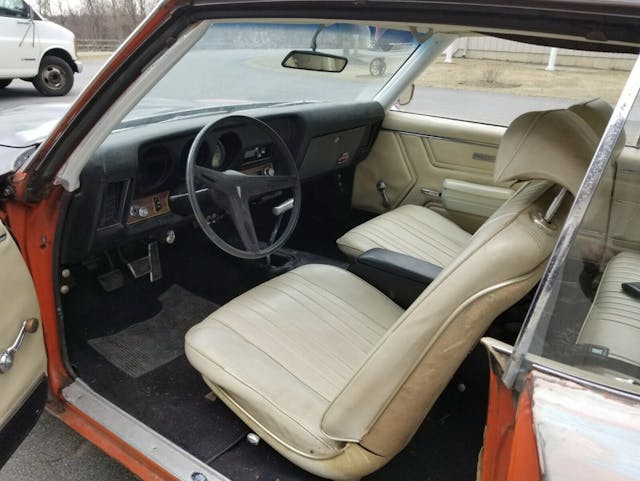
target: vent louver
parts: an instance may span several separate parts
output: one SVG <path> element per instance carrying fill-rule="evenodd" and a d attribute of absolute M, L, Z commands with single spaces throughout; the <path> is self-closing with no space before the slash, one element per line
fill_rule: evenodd
<path fill-rule="evenodd" d="M 126 181 L 121 181 L 117 182 L 112 182 L 107 185 L 104 192 L 99 227 L 106 227 L 123 222 L 122 221 L 122 213 Z"/>

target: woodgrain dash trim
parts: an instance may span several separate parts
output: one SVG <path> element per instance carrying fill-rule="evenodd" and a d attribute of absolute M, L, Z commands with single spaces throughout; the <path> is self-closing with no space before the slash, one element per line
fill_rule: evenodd
<path fill-rule="evenodd" d="M 127 225 L 133 224 L 160 216 L 169 213 L 170 209 L 168 200 L 169 196 L 169 191 L 163 192 L 133 200 L 130 206 L 147 207 L 149 214 L 145 217 L 140 217 L 129 215 L 127 219 Z"/>

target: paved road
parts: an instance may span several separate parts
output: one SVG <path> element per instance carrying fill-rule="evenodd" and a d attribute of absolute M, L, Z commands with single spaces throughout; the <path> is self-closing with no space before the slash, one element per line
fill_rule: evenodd
<path fill-rule="evenodd" d="M 87 85 L 104 63 L 106 59 L 103 55 L 99 57 L 92 57 L 83 60 L 83 72 L 75 75 L 74 86 L 68 95 L 64 97 L 44 97 L 35 89 L 31 83 L 18 79 L 14 80 L 8 87 L 0 90 L 0 110 L 32 104 L 53 103 L 70 103 L 82 90 Z"/>
<path fill-rule="evenodd" d="M 0 471 L 0 481 L 134 481 L 138 479 L 122 466 L 105 455 L 94 446 L 51 415 L 45 412 L 31 434 L 9 461 Z"/>
<path fill-rule="evenodd" d="M 0 472 L 0 481 L 31 481 L 35 480 L 64 481 L 86 480 L 103 481 L 129 481 L 135 479 L 131 474 L 49 414 L 45 414 L 35 429 L 5 467 Z M 569 105 L 570 101 L 548 98 L 515 96 L 506 94 L 422 88 L 417 90 L 415 97 L 408 110 L 430 113 L 434 115 L 505 125 L 518 114 L 530 110 L 545 108 L 559 108 Z M 40 96 L 30 83 L 16 80 L 7 88 L 0 91 L 0 110 L 29 104 L 71 102 L 86 85 L 104 62 L 104 57 L 84 60 L 85 70 L 76 79 L 74 87 L 69 95 L 63 98 L 48 98 Z M 194 87 L 191 93 L 196 92 L 204 102 L 222 99 L 244 98 L 247 93 L 239 80 L 252 73 L 251 66 L 240 62 L 241 68 L 224 76 L 225 80 L 212 74 L 201 78 L 190 77 Z M 313 82 L 280 84 L 280 89 L 285 99 L 299 95 L 303 98 L 313 98 L 322 86 Z M 362 79 L 353 78 L 343 82 L 338 96 L 348 99 L 353 91 L 360 90 Z M 166 98 L 178 97 L 185 91 L 160 85 L 154 94 Z M 186 62 L 178 65 L 176 74 L 181 76 L 189 73 L 193 66 Z M 264 70 L 258 80 L 264 82 L 275 75 L 274 71 Z M 640 125 L 640 108 L 634 114 L 636 125 Z M 297 83 L 297 93 L 292 90 Z M 258 98 L 251 100 L 274 100 Z M 199 62 L 196 56 L 192 61 Z"/>

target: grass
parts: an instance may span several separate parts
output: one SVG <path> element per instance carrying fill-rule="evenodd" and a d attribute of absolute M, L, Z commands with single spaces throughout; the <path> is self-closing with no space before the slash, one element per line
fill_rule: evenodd
<path fill-rule="evenodd" d="M 600 97 L 612 104 L 616 102 L 629 74 L 625 71 L 592 69 L 571 67 L 559 67 L 554 71 L 545 71 L 545 65 L 500 61 L 457 58 L 450 64 L 438 61 L 428 67 L 416 80 L 416 86 L 466 90 L 500 92 L 518 95 L 554 97 L 581 100 L 593 97 Z"/>

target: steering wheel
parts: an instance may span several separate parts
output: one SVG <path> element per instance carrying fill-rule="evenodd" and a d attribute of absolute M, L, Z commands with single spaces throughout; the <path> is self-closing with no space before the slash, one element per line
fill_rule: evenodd
<path fill-rule="evenodd" d="M 188 156 L 186 168 L 186 180 L 188 197 L 196 219 L 202 230 L 214 244 L 228 254 L 245 259 L 256 259 L 268 256 L 282 247 L 292 234 L 298 221 L 301 205 L 301 192 L 300 179 L 296 163 L 287 145 L 277 132 L 265 123 L 253 117 L 234 115 L 213 122 L 207 125 L 199 132 L 191 146 Z M 271 160 L 273 167 L 273 175 L 251 175 L 233 169 L 219 170 L 197 164 L 198 154 L 205 138 L 209 145 L 215 145 L 225 132 L 229 132 L 230 128 L 241 129 L 245 127 L 254 127 L 267 134 L 271 143 Z M 271 243 L 264 247 L 259 243 L 251 212 L 251 200 L 282 190 L 292 190 L 293 205 L 287 222 L 281 234 Z M 196 181 L 202 186 L 207 187 L 215 202 L 230 218 L 239 236 L 244 249 L 233 246 L 214 232 L 198 201 Z M 236 161 L 241 163 L 243 158 Z"/>

